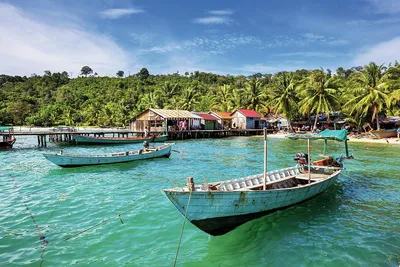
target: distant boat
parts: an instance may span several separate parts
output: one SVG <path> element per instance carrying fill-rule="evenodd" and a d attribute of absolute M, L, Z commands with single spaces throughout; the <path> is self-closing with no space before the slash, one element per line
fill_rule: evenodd
<path fill-rule="evenodd" d="M 61 152 L 54 154 L 44 153 L 43 156 L 48 160 L 61 167 L 76 167 L 94 165 L 98 165 L 107 164 L 128 162 L 132 161 L 164 157 L 169 158 L 171 151 L 171 146 L 175 143 L 166 143 L 164 145 L 152 148 L 145 148 L 135 151 L 131 151 L 115 153 L 99 155 L 83 155 L 65 154 Z"/>
<path fill-rule="evenodd" d="M 0 149 L 7 149 L 12 148 L 14 144 L 16 141 L 16 139 L 13 134 L 14 132 L 13 127 L 9 126 L 0 126 L 0 132 L 3 132 L 8 131 L 8 133 L 7 135 L 3 135 L 3 141 L 0 141 Z"/>
<path fill-rule="evenodd" d="M 168 198 L 178 210 L 185 217 L 193 224 L 203 231 L 211 235 L 222 235 L 249 221 L 263 216 L 274 211 L 305 201 L 325 191 L 337 178 L 341 171 L 341 164 L 331 157 L 311 163 L 308 154 L 298 153 L 295 158 L 299 165 L 274 171 L 266 171 L 266 157 L 263 173 L 236 179 L 211 183 L 195 184 L 193 178 L 189 177 L 187 186 L 162 190 Z M 311 140 L 318 139 L 347 141 L 347 131 L 339 131 L 332 131 L 328 136 L 312 135 L 302 136 L 298 135 L 293 139 L 306 139 Z M 266 154 L 266 137 L 264 144 Z M 263 134 L 266 136 L 266 129 Z"/>
<path fill-rule="evenodd" d="M 390 129 L 388 130 L 383 129 L 379 130 L 371 130 L 369 133 L 376 137 L 380 139 L 385 138 L 387 138 L 396 137 L 397 135 L 396 129 Z"/>
<path fill-rule="evenodd" d="M 79 144 L 120 144 L 137 143 L 141 143 L 145 141 L 150 142 L 163 142 L 167 140 L 167 135 L 161 135 L 142 137 L 97 137 L 87 136 L 77 135 L 73 135 L 73 139 Z"/>

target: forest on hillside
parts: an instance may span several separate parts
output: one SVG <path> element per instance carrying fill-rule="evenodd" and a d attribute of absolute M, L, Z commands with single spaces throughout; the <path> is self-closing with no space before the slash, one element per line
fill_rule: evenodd
<path fill-rule="evenodd" d="M 124 126 L 135 116 L 148 108 L 181 109 L 192 111 L 233 111 L 237 108 L 253 109 L 263 114 L 270 112 L 283 115 L 290 120 L 310 119 L 313 114 L 328 114 L 334 111 L 338 112 L 352 125 L 359 128 L 367 122 L 373 122 L 376 128 L 378 115 L 393 116 L 400 116 L 400 65 L 397 61 L 393 64 L 385 65 L 370 64 L 346 69 L 339 67 L 334 74 L 329 69 L 303 70 L 270 74 L 257 73 L 250 76 L 242 76 L 221 75 L 196 71 L 192 73 L 161 75 L 152 75 L 145 67 L 136 74 L 125 77 L 123 70 L 116 71 L 116 77 L 100 77 L 88 66 L 82 67 L 80 78 L 70 78 L 67 72 L 56 73 L 46 70 L 42 76 L 34 74 L 28 77 L 0 75 L 0 125 L 55 126 L 53 125 Z"/>

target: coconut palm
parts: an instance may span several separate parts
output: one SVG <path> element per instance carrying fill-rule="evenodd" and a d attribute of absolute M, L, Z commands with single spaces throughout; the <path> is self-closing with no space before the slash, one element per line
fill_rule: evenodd
<path fill-rule="evenodd" d="M 217 96 L 217 101 L 219 104 L 219 106 L 222 111 L 226 111 L 231 110 L 231 98 L 230 100 L 232 93 L 232 87 L 229 85 L 224 84 L 224 85 L 218 87 Z"/>
<path fill-rule="evenodd" d="M 281 114 L 285 115 L 285 117 L 289 119 L 293 119 L 297 113 L 298 109 L 298 99 L 296 94 L 295 87 L 298 82 L 294 73 L 290 72 L 281 72 L 274 76 L 272 90 L 269 103 L 274 109 L 276 114 Z"/>
<path fill-rule="evenodd" d="M 246 107 L 258 111 L 262 109 L 264 105 L 263 106 L 264 101 L 266 98 L 266 91 L 265 86 L 264 86 L 262 81 L 254 79 L 250 79 L 252 80 L 246 82 L 245 87 L 242 92 L 246 102 Z"/>
<path fill-rule="evenodd" d="M 298 95 L 301 100 L 299 103 L 299 112 L 303 115 L 314 113 L 315 115 L 315 120 L 313 129 L 315 129 L 320 114 L 326 114 L 329 121 L 329 115 L 331 111 L 335 110 L 335 108 L 339 106 L 339 101 L 336 95 L 337 93 L 337 82 L 334 77 L 332 77 L 326 73 L 322 70 L 314 70 L 308 77 L 304 78 L 299 86 L 299 91 Z"/>
<path fill-rule="evenodd" d="M 343 107 L 348 109 L 350 114 L 354 114 L 357 116 L 366 116 L 372 112 L 371 123 L 376 119 L 377 130 L 380 130 L 378 114 L 391 105 L 388 88 L 390 83 L 388 76 L 385 72 L 386 69 L 383 64 L 379 66 L 372 62 L 370 64 L 365 66 L 363 71 L 353 73 L 350 77 L 350 84 L 351 88 L 349 91 L 353 96 Z"/>
<path fill-rule="evenodd" d="M 189 111 L 193 110 L 195 106 L 197 103 L 199 94 L 196 86 L 189 86 L 184 92 L 182 96 L 182 98 L 180 102 L 180 108 L 185 110 L 189 110 Z"/>

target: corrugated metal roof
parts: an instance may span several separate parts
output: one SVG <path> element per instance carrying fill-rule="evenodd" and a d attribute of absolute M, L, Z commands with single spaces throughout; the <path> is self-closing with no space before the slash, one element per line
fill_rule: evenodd
<path fill-rule="evenodd" d="M 228 112 L 214 111 L 211 111 L 220 117 L 222 119 L 231 119 L 233 118 L 229 115 L 232 113 Z"/>
<path fill-rule="evenodd" d="M 237 111 L 238 111 L 244 115 L 246 117 L 261 118 L 262 116 L 260 114 L 253 110 L 241 109 L 237 109 Z M 234 112 L 231 114 L 232 115 Z"/>
<path fill-rule="evenodd" d="M 217 121 L 218 119 L 212 115 L 207 113 L 197 113 L 195 114 L 201 117 L 206 120 L 213 121 Z"/>
<path fill-rule="evenodd" d="M 191 112 L 184 110 L 174 110 L 160 109 L 156 109 L 150 108 L 150 110 L 164 118 L 169 119 L 200 119 L 202 118 L 196 115 Z"/>

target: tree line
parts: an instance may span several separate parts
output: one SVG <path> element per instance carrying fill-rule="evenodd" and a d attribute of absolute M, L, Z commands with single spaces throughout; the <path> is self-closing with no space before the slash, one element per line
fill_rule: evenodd
<path fill-rule="evenodd" d="M 88 66 L 82 67 L 80 77 L 70 78 L 67 72 L 55 73 L 46 70 L 42 76 L 34 74 L 28 77 L 0 75 L 0 125 L 10 124 L 14 125 L 49 126 L 57 125 L 124 126 L 135 116 L 148 108 L 181 109 L 192 111 L 233 111 L 237 108 L 253 109 L 262 114 L 270 112 L 282 114 L 290 120 L 309 120 L 312 115 L 326 114 L 329 120 L 330 111 L 339 111 L 349 124 L 359 128 L 367 122 L 372 122 L 375 127 L 379 128 L 378 115 L 400 116 L 400 65 L 397 61 L 392 65 L 378 65 L 372 62 L 367 65 L 346 69 L 339 67 L 333 75 L 329 69 L 299 70 L 292 72 L 285 71 L 272 74 L 257 73 L 249 76 L 220 75 L 196 71 L 183 74 L 153 75 L 144 67 L 137 73 L 126 77 L 123 70 L 116 71 L 116 77 L 101 77 Z M 315 116 L 315 125 L 319 116 Z"/>

